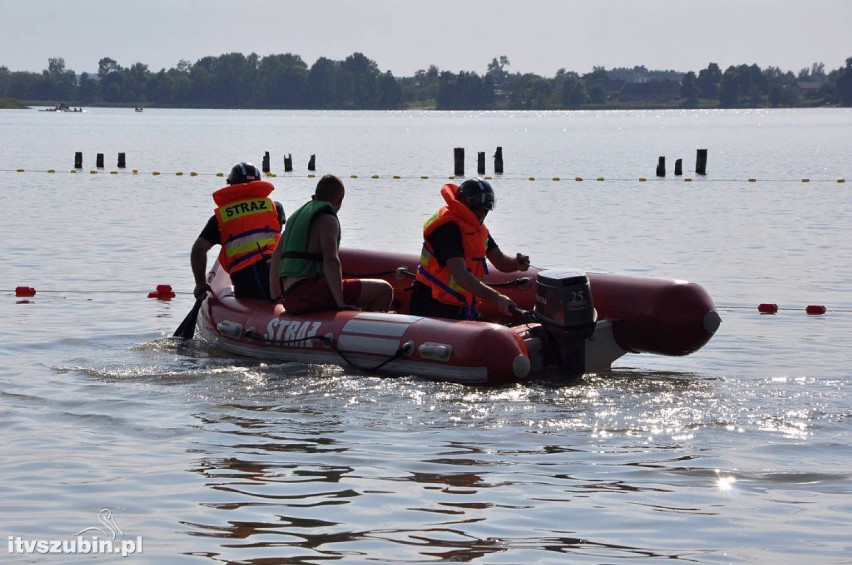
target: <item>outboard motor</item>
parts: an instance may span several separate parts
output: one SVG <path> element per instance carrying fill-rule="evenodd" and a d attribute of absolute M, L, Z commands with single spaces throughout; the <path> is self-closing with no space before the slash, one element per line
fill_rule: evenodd
<path fill-rule="evenodd" d="M 536 320 L 540 323 L 547 337 L 546 361 L 557 364 L 574 377 L 580 377 L 585 371 L 585 340 L 594 333 L 596 318 L 589 281 L 585 274 L 566 270 L 547 270 L 537 273 L 537 291 L 534 311 Z"/>

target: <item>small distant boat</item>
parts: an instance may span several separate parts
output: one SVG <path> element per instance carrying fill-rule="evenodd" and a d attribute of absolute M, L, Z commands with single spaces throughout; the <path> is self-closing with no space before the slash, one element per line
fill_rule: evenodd
<path fill-rule="evenodd" d="M 144 110 L 144 108 L 140 107 L 136 107 L 135 110 L 135 112 L 143 112 Z"/>
<path fill-rule="evenodd" d="M 64 103 L 60 103 L 52 108 L 48 108 L 39 110 L 39 111 L 52 112 L 65 112 L 82 113 L 83 109 L 79 107 L 73 108 Z"/>

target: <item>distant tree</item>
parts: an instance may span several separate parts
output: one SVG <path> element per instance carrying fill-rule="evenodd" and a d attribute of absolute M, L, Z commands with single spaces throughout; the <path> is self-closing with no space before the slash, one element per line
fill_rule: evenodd
<path fill-rule="evenodd" d="M 113 72 L 117 72 L 122 70 L 122 69 L 115 60 L 107 57 L 106 57 L 99 60 L 98 67 L 98 77 L 102 80 L 108 75 Z"/>
<path fill-rule="evenodd" d="M 148 65 L 137 62 L 126 71 L 127 76 L 125 97 L 129 97 L 127 101 L 136 103 L 147 102 L 148 98 L 147 89 L 151 74 L 148 69 Z"/>
<path fill-rule="evenodd" d="M 799 71 L 798 76 L 798 80 L 809 81 L 815 81 L 824 82 L 826 79 L 825 67 L 824 63 L 814 62 L 810 68 L 804 68 Z"/>
<path fill-rule="evenodd" d="M 42 97 L 64 101 L 69 101 L 76 100 L 76 90 L 77 86 L 76 75 L 73 70 L 66 70 L 65 66 L 65 62 L 62 57 L 48 58 L 48 69 L 44 71 L 42 75 L 44 79 L 42 91 Z"/>
<path fill-rule="evenodd" d="M 729 108 L 738 107 L 761 107 L 763 95 L 768 94 L 767 82 L 760 69 L 757 65 L 730 66 L 724 73 L 719 88 L 719 100 L 720 106 Z"/>
<path fill-rule="evenodd" d="M 843 106 L 852 106 L 852 57 L 846 59 L 846 63 L 845 67 L 831 73 L 830 80 L 834 88 L 834 99 Z"/>
<path fill-rule="evenodd" d="M 337 88 L 337 75 L 339 64 L 325 57 L 320 57 L 311 67 L 309 72 L 307 85 L 306 100 L 306 107 L 320 109 L 333 108 L 338 99 Z"/>
<path fill-rule="evenodd" d="M 523 109 L 546 109 L 549 105 L 549 100 L 553 89 L 552 82 L 532 73 L 528 73 L 521 75 L 517 75 L 513 83 L 513 92 L 518 94 L 520 107 Z"/>
<path fill-rule="evenodd" d="M 681 82 L 680 96 L 684 100 L 683 107 L 696 108 L 698 104 L 699 89 L 697 81 L 697 75 L 691 71 L 685 74 Z"/>
<path fill-rule="evenodd" d="M 344 108 L 369 109 L 376 107 L 378 96 L 378 78 L 380 74 L 377 64 L 359 51 L 349 56 L 340 64 L 338 78 L 338 100 Z"/>
<path fill-rule="evenodd" d="M 421 105 L 432 102 L 436 99 L 439 86 L 439 76 L 440 72 L 437 66 L 431 64 L 427 70 L 421 69 L 416 72 L 412 80 L 401 79 L 401 84 L 404 85 L 404 95 L 406 102 Z"/>
<path fill-rule="evenodd" d="M 446 71 L 440 73 L 440 83 L 435 106 L 439 109 L 455 110 L 480 109 L 489 109 L 493 107 L 494 101 L 494 87 L 489 77 L 483 79 L 475 73 L 461 72 L 456 75 Z"/>
<path fill-rule="evenodd" d="M 205 107 L 216 107 L 218 103 L 218 98 L 215 91 L 216 58 L 211 56 L 207 56 L 195 62 L 190 71 L 189 76 L 192 87 L 190 98 L 191 103 Z"/>
<path fill-rule="evenodd" d="M 576 76 L 567 76 L 562 84 L 561 91 L 561 99 L 562 107 L 568 109 L 579 109 L 587 102 L 588 98 L 585 89 L 584 83 Z"/>
<path fill-rule="evenodd" d="M 585 89 L 588 95 L 589 102 L 593 104 L 604 104 L 607 100 L 607 86 L 609 79 L 608 74 L 604 66 L 594 66 L 592 72 L 582 76 L 585 85 Z"/>
<path fill-rule="evenodd" d="M 82 105 L 89 105 L 95 103 L 98 99 L 99 85 L 98 81 L 93 78 L 87 73 L 85 72 L 80 75 L 78 99 Z"/>
<path fill-rule="evenodd" d="M 261 59 L 258 71 L 260 85 L 259 102 L 261 106 L 276 108 L 298 108 L 305 104 L 308 75 L 308 67 L 302 60 L 300 56 L 288 53 L 283 55 L 271 55 Z"/>
<path fill-rule="evenodd" d="M 378 98 L 376 106 L 382 109 L 397 109 L 402 107 L 403 103 L 403 96 L 399 81 L 393 75 L 390 71 L 386 71 L 379 79 L 378 84 Z"/>
<path fill-rule="evenodd" d="M 98 70 L 100 97 L 104 101 L 113 103 L 120 102 L 124 99 L 125 95 L 124 91 L 126 79 L 124 69 L 113 59 L 106 57 L 100 60 L 98 66 Z"/>
<path fill-rule="evenodd" d="M 700 70 L 697 79 L 697 85 L 699 89 L 699 97 L 705 99 L 717 99 L 719 95 L 718 89 L 722 76 L 721 68 L 715 63 L 710 63 L 707 68 Z"/>
<path fill-rule="evenodd" d="M 10 94 L 12 78 L 11 73 L 8 68 L 4 66 L 0 66 L 0 98 L 5 98 L 10 97 Z"/>
<path fill-rule="evenodd" d="M 507 56 L 501 55 L 498 62 L 497 58 L 492 59 L 492 62 L 488 64 L 487 69 L 486 76 L 490 77 L 493 83 L 499 88 L 505 81 L 508 75 L 506 67 L 510 66 L 510 62 Z"/>

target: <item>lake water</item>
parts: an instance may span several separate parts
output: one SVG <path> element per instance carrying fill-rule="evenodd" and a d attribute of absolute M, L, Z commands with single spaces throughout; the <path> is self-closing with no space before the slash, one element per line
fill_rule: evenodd
<path fill-rule="evenodd" d="M 54 541 L 106 539 L 125 542 L 129 557 L 97 556 L 106 563 L 415 563 L 467 561 L 481 563 L 852 563 L 852 416 L 851 397 L 852 273 L 852 110 L 802 110 L 447 113 L 421 112 L 305 112 L 91 109 L 82 114 L 0 111 L 0 178 L 4 197 L 0 289 L 0 561 L 11 563 L 89 562 L 82 544 L 56 555 L 38 551 Z M 438 188 L 452 175 L 454 147 L 466 148 L 466 174 L 476 174 L 476 153 L 482 151 L 499 200 L 487 223 L 505 251 L 529 253 L 534 265 L 688 279 L 705 286 L 719 308 L 723 326 L 705 348 L 686 358 L 627 355 L 607 373 L 588 375 L 576 386 L 544 381 L 489 390 L 411 378 L 383 379 L 330 366 L 267 364 L 225 356 L 200 344 L 179 347 L 168 338 L 192 306 L 189 248 L 212 210 L 212 194 L 234 162 L 271 156 L 276 196 L 290 213 L 309 198 L 316 181 L 306 168 L 310 155 L 316 155 L 317 173 L 336 172 L 348 185 L 341 216 L 344 246 L 419 252 L 421 222 L 441 204 Z M 147 298 L 158 284 L 171 284 L 178 294 L 172 302 Z M 698 148 L 708 148 L 707 176 L 693 174 Z M 492 155 L 502 146 L 506 172 L 494 176 Z M 16 286 L 34 287 L 38 294 L 27 300 L 14 296 Z M 668 176 L 654 176 L 658 157 L 667 156 Z M 781 307 L 775 316 L 757 312 L 760 302 Z M 70 174 L 77 151 L 84 154 L 84 169 Z M 805 314 L 810 304 L 826 305 L 826 315 Z M 126 153 L 127 170 L 114 167 L 119 152 Z M 684 177 L 673 176 L 672 166 L 683 158 Z M 95 169 L 95 153 L 105 154 L 106 168 Z M 293 157 L 294 172 L 282 170 L 286 154 Z"/>

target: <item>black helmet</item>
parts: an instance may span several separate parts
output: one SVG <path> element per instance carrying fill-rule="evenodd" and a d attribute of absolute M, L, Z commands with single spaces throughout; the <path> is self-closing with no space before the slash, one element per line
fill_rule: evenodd
<path fill-rule="evenodd" d="M 233 167 L 227 179 L 229 185 L 245 183 L 261 179 L 261 173 L 257 167 L 253 164 L 248 162 L 241 162 Z"/>
<path fill-rule="evenodd" d="M 472 211 L 483 210 L 494 210 L 496 203 L 496 199 L 494 191 L 490 183 L 479 178 L 473 178 L 465 181 L 460 185 L 457 194 L 458 199 L 464 202 Z"/>

